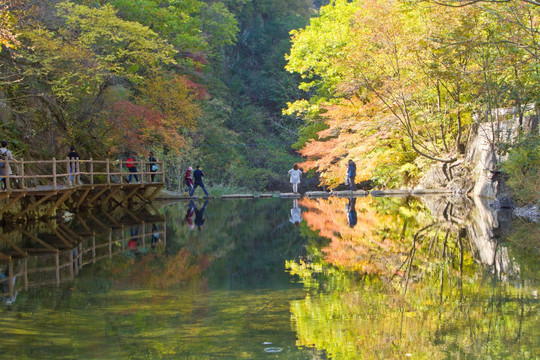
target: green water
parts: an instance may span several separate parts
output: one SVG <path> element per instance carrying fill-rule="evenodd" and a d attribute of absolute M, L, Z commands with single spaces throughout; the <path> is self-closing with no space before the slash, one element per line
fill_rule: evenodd
<path fill-rule="evenodd" d="M 223 201 L 197 202 L 193 214 L 187 203 L 166 204 L 157 210 L 165 219 L 160 224 L 151 210 L 111 213 L 108 217 L 94 211 L 95 221 L 74 219 L 68 226 L 76 233 L 85 226 L 97 232 L 92 244 L 106 244 L 98 250 L 85 252 L 78 272 L 64 266 L 59 274 L 60 285 L 30 286 L 24 290 L 22 275 L 15 279 L 14 293 L 5 296 L 0 315 L 0 359 L 410 359 L 537 359 L 540 355 L 540 331 L 538 309 L 539 251 L 538 226 L 500 220 L 496 229 L 486 223 L 485 209 L 477 209 L 472 202 L 450 202 L 446 199 L 360 198 L 355 201 L 334 198 L 327 200 L 301 200 L 297 207 L 293 200 L 272 199 Z M 27 269 L 53 263 L 41 254 L 31 254 L 26 260 Z M 29 247 L 28 239 L 12 234 L 21 247 Z M 37 272 L 29 280 L 45 280 L 51 275 Z M 21 259 L 11 265 L 15 273 L 24 266 Z M 131 249 L 127 239 L 135 234 L 137 242 Z M 50 241 L 42 229 L 36 226 L 35 232 Z M 92 243 L 86 238 L 80 248 L 89 249 Z M 60 255 L 60 263 L 67 258 L 71 251 Z"/>

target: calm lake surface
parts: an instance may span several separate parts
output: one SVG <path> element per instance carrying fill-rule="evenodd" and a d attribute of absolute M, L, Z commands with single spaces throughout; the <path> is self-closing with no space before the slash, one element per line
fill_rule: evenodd
<path fill-rule="evenodd" d="M 148 208 L 85 213 L 66 222 L 0 228 L 0 252 L 12 255 L 13 260 L 2 259 L 3 302 L 0 306 L 0 359 L 538 359 L 540 355 L 539 289 L 540 269 L 540 228 L 536 225 L 512 219 L 509 214 L 494 211 L 478 199 L 433 197 L 419 198 L 299 199 L 219 200 L 157 204 Z"/>

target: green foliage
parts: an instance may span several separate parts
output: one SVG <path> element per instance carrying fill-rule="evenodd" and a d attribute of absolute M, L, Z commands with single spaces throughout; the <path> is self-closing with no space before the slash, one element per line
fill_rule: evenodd
<path fill-rule="evenodd" d="M 540 203 L 540 184 L 538 180 L 540 177 L 540 136 L 535 134 L 531 134 L 521 137 L 512 147 L 508 153 L 508 159 L 501 164 L 501 168 L 508 176 L 507 182 L 511 189 L 513 197 L 521 204 Z"/>

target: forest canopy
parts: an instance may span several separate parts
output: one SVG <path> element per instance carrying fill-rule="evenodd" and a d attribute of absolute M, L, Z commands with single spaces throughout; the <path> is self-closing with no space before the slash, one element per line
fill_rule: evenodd
<path fill-rule="evenodd" d="M 301 75 L 303 81 L 300 87 L 312 95 L 289 104 L 283 112 L 300 116 L 307 122 L 303 131 L 307 134 L 296 145 L 307 159 L 305 166 L 320 172 L 323 184 L 335 185 L 341 181 L 347 159 L 352 158 L 360 164 L 360 179 L 373 179 L 384 185 L 406 184 L 416 179 L 430 162 L 452 163 L 456 161 L 463 149 L 467 131 L 474 122 L 490 120 L 495 109 L 513 108 L 520 118 L 539 102 L 539 23 L 540 7 L 529 1 L 492 2 L 488 1 L 353 1 L 337 0 L 321 8 L 320 16 L 312 19 L 309 26 L 292 32 L 292 47 L 287 57 L 287 70 Z"/>

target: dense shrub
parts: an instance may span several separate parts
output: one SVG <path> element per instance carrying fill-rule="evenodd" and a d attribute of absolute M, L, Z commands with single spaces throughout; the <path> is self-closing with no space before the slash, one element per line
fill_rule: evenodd
<path fill-rule="evenodd" d="M 540 135 L 530 134 L 519 139 L 513 147 L 509 151 L 507 160 L 502 165 L 502 170 L 507 174 L 508 178 L 507 182 L 511 189 L 514 197 L 517 202 L 521 204 L 528 204 L 540 201 L 540 183 L 539 179 L 540 159 Z"/>

